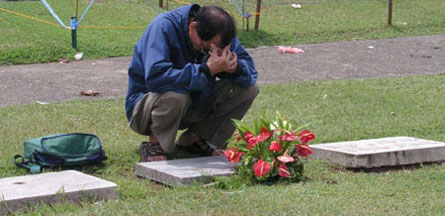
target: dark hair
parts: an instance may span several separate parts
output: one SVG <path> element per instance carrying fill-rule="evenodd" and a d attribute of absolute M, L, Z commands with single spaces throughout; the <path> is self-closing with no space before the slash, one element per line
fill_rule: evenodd
<path fill-rule="evenodd" d="M 204 41 L 208 41 L 212 39 L 217 35 L 221 35 L 221 46 L 224 47 L 228 45 L 236 35 L 236 30 L 235 23 L 233 17 L 224 10 L 216 6 L 205 6 L 200 8 L 195 16 L 195 21 L 197 24 L 197 32 L 200 38 Z"/>

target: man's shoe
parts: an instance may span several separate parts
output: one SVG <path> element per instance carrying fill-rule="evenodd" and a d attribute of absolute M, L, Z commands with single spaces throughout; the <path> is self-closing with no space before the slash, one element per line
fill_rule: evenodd
<path fill-rule="evenodd" d="M 155 142 L 142 142 L 140 145 L 140 150 L 139 148 L 141 160 L 143 162 L 147 162 L 158 161 L 167 160 L 167 153 L 163 151 L 163 150 L 159 143 Z"/>

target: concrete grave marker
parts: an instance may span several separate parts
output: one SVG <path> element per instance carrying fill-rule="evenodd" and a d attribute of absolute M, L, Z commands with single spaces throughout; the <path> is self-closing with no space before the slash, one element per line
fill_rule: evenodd
<path fill-rule="evenodd" d="M 31 206 L 40 204 L 41 202 L 50 203 L 55 203 L 63 201 L 70 201 L 74 202 L 82 200 L 83 198 L 108 199 L 112 199 L 117 198 L 118 194 L 116 184 L 93 176 L 87 175 L 77 171 L 70 170 L 65 171 L 39 174 L 4 178 L 0 180 L 0 215 L 3 214 Z"/>
<path fill-rule="evenodd" d="M 316 153 L 310 157 L 312 158 L 324 160 L 324 161 L 340 165 L 347 168 L 370 168 L 405 165 L 433 162 L 440 162 L 445 160 L 445 143 L 435 141 L 420 139 L 409 137 L 391 137 L 387 138 L 332 143 L 313 145 L 310 146 Z"/>
<path fill-rule="evenodd" d="M 235 174 L 234 164 L 227 161 L 227 159 L 223 156 L 213 156 L 207 157 L 173 160 L 138 163 L 136 166 L 136 174 L 141 177 L 147 178 L 168 185 L 190 185 L 199 182 L 204 182 L 213 176 L 226 176 Z"/>

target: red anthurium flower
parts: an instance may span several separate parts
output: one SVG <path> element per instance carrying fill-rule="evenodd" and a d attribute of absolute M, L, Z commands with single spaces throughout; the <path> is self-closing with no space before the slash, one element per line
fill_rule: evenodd
<path fill-rule="evenodd" d="M 251 132 L 248 132 L 244 133 L 244 139 L 246 142 L 250 142 L 248 141 L 253 137 L 254 137 L 252 133 Z"/>
<path fill-rule="evenodd" d="M 260 136 L 255 136 L 251 138 L 250 138 L 248 142 L 248 148 L 249 150 L 254 146 L 258 144 L 260 142 L 259 137 Z"/>
<path fill-rule="evenodd" d="M 232 161 L 235 163 L 239 163 L 237 162 L 241 161 L 241 157 L 247 154 L 244 152 L 236 152 L 234 156 L 234 160 Z"/>
<path fill-rule="evenodd" d="M 281 155 L 283 156 L 278 156 L 277 159 L 283 163 L 290 163 L 295 161 L 296 160 L 292 157 L 287 155 Z"/>
<path fill-rule="evenodd" d="M 237 148 L 236 147 L 232 147 L 230 150 L 226 150 L 224 153 L 225 156 L 229 162 L 236 163 L 240 161 L 242 156 L 246 154 L 243 152 L 239 152 Z"/>
<path fill-rule="evenodd" d="M 272 138 L 272 135 L 273 131 L 270 132 L 266 129 L 268 128 L 263 127 L 261 130 L 259 137 L 260 142 L 261 141 L 265 141 L 269 139 L 271 136 Z"/>
<path fill-rule="evenodd" d="M 302 130 L 304 131 L 301 131 L 299 135 L 300 137 L 300 141 L 304 144 L 305 144 L 312 141 L 315 137 L 315 134 L 307 130 Z"/>
<path fill-rule="evenodd" d="M 272 151 L 278 152 L 281 151 L 282 147 L 280 143 L 277 141 L 273 141 L 269 147 L 269 150 Z"/>
<path fill-rule="evenodd" d="M 289 141 L 293 141 L 298 140 L 298 136 L 293 134 L 294 133 L 286 133 L 286 134 L 282 136 L 278 136 L 279 139 L 284 142 Z"/>
<path fill-rule="evenodd" d="M 270 171 L 271 167 L 269 163 L 262 160 L 258 160 L 253 166 L 253 168 L 254 172 L 257 177 L 260 177 L 265 175 Z"/>
<path fill-rule="evenodd" d="M 290 178 L 290 173 L 286 165 L 284 164 L 280 164 L 278 168 L 278 175 L 284 178 Z"/>
<path fill-rule="evenodd" d="M 306 157 L 310 154 L 314 154 L 314 152 L 309 146 L 305 144 L 300 144 L 302 145 L 297 145 L 296 148 L 300 156 L 305 157 Z"/>
<path fill-rule="evenodd" d="M 241 136 L 238 136 L 237 138 L 237 142 L 239 142 L 241 140 Z"/>
<path fill-rule="evenodd" d="M 233 149 L 229 149 L 225 150 L 224 154 L 228 161 L 229 159 L 230 163 L 232 161 L 235 154 L 236 149 L 237 151 L 236 147 L 231 148 Z"/>

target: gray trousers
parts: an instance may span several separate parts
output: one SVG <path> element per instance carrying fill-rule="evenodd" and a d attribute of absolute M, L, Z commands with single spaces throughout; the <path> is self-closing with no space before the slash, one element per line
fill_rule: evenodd
<path fill-rule="evenodd" d="M 225 149 L 226 145 L 226 140 L 231 137 L 235 128 L 230 118 L 241 119 L 248 110 L 259 92 L 259 88 L 256 84 L 247 88 L 243 88 L 235 84 L 228 80 L 224 79 L 216 81 L 214 88 L 211 94 L 204 102 L 194 109 L 189 110 L 190 100 L 190 95 L 171 92 L 166 92 L 161 94 L 149 92 L 137 103 L 133 111 L 130 126 L 134 131 L 142 135 L 155 136 L 158 140 L 163 150 L 168 153 L 172 153 L 175 149 L 175 141 L 178 130 L 188 128 L 189 131 L 195 134 L 219 148 Z"/>

